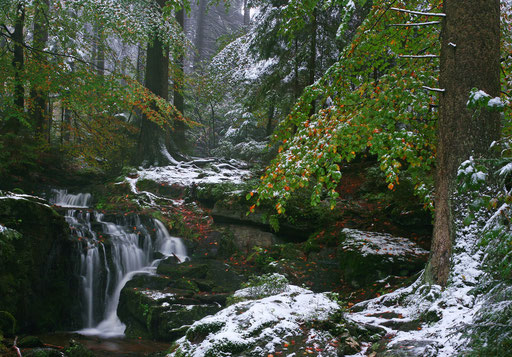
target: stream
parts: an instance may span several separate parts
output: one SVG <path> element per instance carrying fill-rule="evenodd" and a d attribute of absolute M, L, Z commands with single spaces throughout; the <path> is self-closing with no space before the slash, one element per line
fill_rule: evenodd
<path fill-rule="evenodd" d="M 90 209 L 91 195 L 87 193 L 71 194 L 64 190 L 54 190 L 51 202 L 55 205 L 66 209 L 65 219 L 69 224 L 72 232 L 82 244 L 80 267 L 80 282 L 82 293 L 82 314 L 83 328 L 75 332 L 81 335 L 103 338 L 123 338 L 126 327 L 116 315 L 121 291 L 125 284 L 137 274 L 155 274 L 156 268 L 161 260 L 174 255 L 181 262 L 188 260 L 186 248 L 181 239 L 171 236 L 162 222 L 153 218 L 142 219 L 137 215 L 107 215 Z"/>

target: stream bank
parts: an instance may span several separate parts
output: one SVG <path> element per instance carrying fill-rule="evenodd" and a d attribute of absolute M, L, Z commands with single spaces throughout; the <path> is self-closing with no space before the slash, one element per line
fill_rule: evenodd
<path fill-rule="evenodd" d="M 120 288 L 115 313 L 126 327 L 123 333 L 133 340 L 146 339 L 164 341 L 168 344 L 187 334 L 191 325 L 209 315 L 217 313 L 234 302 L 231 296 L 253 277 L 275 272 L 285 276 L 290 286 L 302 286 L 312 293 L 337 292 L 342 309 L 366 298 L 392 290 L 406 282 L 424 263 L 427 254 L 419 247 L 393 259 L 390 242 L 375 247 L 371 255 L 359 254 L 360 248 L 370 242 L 389 239 L 399 242 L 399 238 L 378 235 L 372 231 L 405 232 L 412 227 L 417 227 L 417 241 L 422 245 L 426 224 L 407 207 L 400 210 L 396 200 L 385 196 L 372 197 L 371 191 L 376 189 L 367 173 L 368 167 L 362 164 L 345 175 L 347 182 L 339 189 L 344 191 L 334 212 L 322 205 L 312 209 L 302 197 L 298 198 L 295 212 L 280 223 L 281 231 L 273 232 L 268 222 L 268 210 L 246 215 L 248 204 L 246 197 L 253 189 L 250 178 L 255 175 L 243 163 L 202 159 L 176 167 L 130 170 L 116 182 L 91 188 L 92 195 L 87 203 L 77 201 L 60 204 L 59 212 L 67 216 L 73 232 L 78 264 L 74 271 L 82 278 L 80 304 L 75 330 L 82 328 L 97 328 L 110 312 L 107 302 L 124 276 L 133 271 L 132 279 Z M 141 255 L 138 265 L 122 272 L 119 277 L 113 273 L 116 263 L 114 241 L 134 238 L 131 251 Z M 156 248 L 159 233 L 167 238 L 178 237 L 182 239 L 191 262 L 184 262 L 183 254 L 164 254 Z M 95 304 L 88 303 L 84 291 L 86 281 L 90 290 L 103 291 L 92 295 L 102 296 Z M 349 244 L 348 227 L 356 229 L 361 239 L 350 238 L 357 244 Z M 88 260 L 96 265 L 88 278 L 83 263 Z M 364 273 L 357 272 L 366 266 L 371 268 Z M 79 197 L 78 191 L 66 197 Z M 422 224 L 411 224 L 412 217 Z M 378 261 L 377 265 L 366 265 L 370 261 Z M 158 268 L 151 263 L 159 259 Z M 147 267 L 140 275 L 135 272 Z M 404 270 L 404 264 L 413 268 Z"/>

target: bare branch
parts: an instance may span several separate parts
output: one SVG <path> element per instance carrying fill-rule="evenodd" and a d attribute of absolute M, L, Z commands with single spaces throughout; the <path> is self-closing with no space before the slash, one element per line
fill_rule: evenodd
<path fill-rule="evenodd" d="M 414 11 L 404 9 L 396 8 L 392 7 L 391 10 L 408 13 L 417 15 L 426 16 L 433 16 L 442 17 L 446 17 L 446 14 L 442 13 L 433 13 Z"/>
<path fill-rule="evenodd" d="M 439 92 L 444 93 L 446 90 L 445 89 L 435 88 L 430 87 L 426 86 L 422 86 L 422 88 L 430 91 Z"/>
<path fill-rule="evenodd" d="M 425 54 L 427 55 L 399 55 L 399 58 L 439 58 L 439 55 L 429 54 Z"/>
<path fill-rule="evenodd" d="M 410 27 L 425 26 L 441 24 L 441 21 L 429 21 L 431 22 L 414 23 L 396 24 L 391 24 L 387 26 L 394 27 Z"/>

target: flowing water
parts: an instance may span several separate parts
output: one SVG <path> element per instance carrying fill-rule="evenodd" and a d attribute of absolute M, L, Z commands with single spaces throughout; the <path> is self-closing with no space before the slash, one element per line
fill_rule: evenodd
<path fill-rule="evenodd" d="M 65 217 L 70 226 L 73 233 L 82 244 L 83 249 L 80 266 L 83 314 L 82 318 L 84 323 L 83 329 L 77 332 L 84 335 L 91 335 L 109 338 L 123 336 L 126 326 L 118 319 L 117 310 L 121 291 L 125 284 L 137 274 L 154 274 L 158 263 L 164 258 L 174 255 L 181 261 L 188 260 L 186 249 L 181 239 L 171 236 L 161 221 L 147 218 L 143 220 L 136 214 L 110 216 L 88 209 L 92 197 L 89 193 L 70 194 L 63 190 L 54 190 L 51 202 L 56 205 L 67 208 Z"/>

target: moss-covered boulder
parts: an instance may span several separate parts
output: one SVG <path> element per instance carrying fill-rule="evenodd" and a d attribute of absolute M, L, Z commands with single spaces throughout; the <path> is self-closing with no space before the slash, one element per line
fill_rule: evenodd
<path fill-rule="evenodd" d="M 137 276 L 127 283 L 121 293 L 118 309 L 118 317 L 127 325 L 125 333 L 129 337 L 168 341 L 173 341 L 184 335 L 188 327 L 196 321 L 208 315 L 216 313 L 225 305 L 228 295 L 240 287 L 242 280 L 230 267 L 221 261 L 211 260 L 203 260 L 178 264 L 170 258 L 160 264 L 157 271 L 161 276 L 147 275 Z"/>
<path fill-rule="evenodd" d="M 49 331 L 57 329 L 70 329 L 78 326 L 69 316 L 80 316 L 75 305 L 79 295 L 78 280 L 74 274 L 76 262 L 80 260 L 75 257 L 76 252 L 74 242 L 70 239 L 69 227 L 64 218 L 53 209 L 44 201 L 36 197 L 17 194 L 0 194 L 0 311 L 6 311 L 16 318 L 20 331 Z"/>

